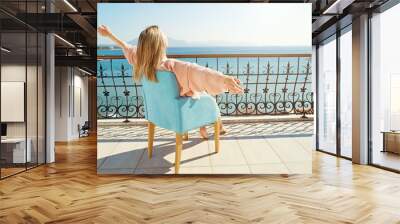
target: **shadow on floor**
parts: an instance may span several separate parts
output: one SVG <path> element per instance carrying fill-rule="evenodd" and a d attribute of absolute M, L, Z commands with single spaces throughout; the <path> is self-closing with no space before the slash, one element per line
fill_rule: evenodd
<path fill-rule="evenodd" d="M 157 168 L 157 173 L 161 174 L 165 174 L 169 172 L 174 169 L 174 164 L 169 161 L 165 159 L 167 155 L 172 154 L 175 156 L 175 141 L 172 141 L 169 137 L 169 141 L 158 144 L 159 141 L 155 142 L 153 150 L 153 156 L 150 160 L 147 156 L 147 147 L 143 148 L 129 150 L 129 151 L 108 156 L 97 160 L 98 166 L 98 173 L 101 174 L 133 174 L 135 170 L 138 166 L 141 161 L 146 164 L 152 164 L 156 163 L 156 166 L 151 166 Z M 183 143 L 182 155 L 187 150 L 196 145 L 202 142 L 203 140 L 194 138 L 187 141 Z M 181 160 L 181 165 L 189 162 L 195 160 L 215 154 L 216 153 L 208 153 L 201 156 L 194 157 L 187 160 Z M 113 142 L 122 142 L 120 141 L 110 141 Z M 132 140 L 129 142 L 133 142 Z"/>

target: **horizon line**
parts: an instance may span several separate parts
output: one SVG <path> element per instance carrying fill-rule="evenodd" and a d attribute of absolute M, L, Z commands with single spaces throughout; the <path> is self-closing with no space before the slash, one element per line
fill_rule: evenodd
<path fill-rule="evenodd" d="M 312 48 L 312 46 L 294 45 L 263 45 L 259 46 L 243 45 L 229 46 L 231 45 L 202 45 L 198 46 L 192 45 L 194 46 L 187 45 L 189 46 L 169 46 L 166 48 L 172 48 L 170 47 L 179 48 L 198 47 L 289 47 L 308 48 Z M 122 48 L 117 45 L 113 44 L 100 44 L 102 45 L 97 45 L 97 48 L 102 47 L 109 47 Z"/>

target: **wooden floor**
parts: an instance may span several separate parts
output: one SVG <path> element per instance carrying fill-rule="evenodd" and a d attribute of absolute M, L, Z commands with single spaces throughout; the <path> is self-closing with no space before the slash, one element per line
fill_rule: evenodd
<path fill-rule="evenodd" d="M 348 161 L 321 153 L 313 152 L 313 175 L 297 175 L 281 176 L 277 175 L 253 176 L 240 175 L 232 176 L 157 176 L 97 176 L 96 171 L 96 140 L 94 136 L 81 141 L 57 145 L 56 164 L 43 166 L 0 181 L 0 223 L 173 223 L 386 223 L 400 223 L 400 175 L 372 167 L 353 165 Z"/>

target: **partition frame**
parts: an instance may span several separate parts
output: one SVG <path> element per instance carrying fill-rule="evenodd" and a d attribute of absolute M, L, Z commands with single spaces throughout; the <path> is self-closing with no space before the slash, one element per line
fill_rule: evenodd
<path fill-rule="evenodd" d="M 317 101 L 316 99 L 317 104 L 315 107 L 316 115 L 315 113 L 316 131 L 316 151 L 322 152 L 331 155 L 348 160 L 352 160 L 352 158 L 342 155 L 341 150 L 341 123 L 340 112 L 341 112 L 340 108 L 341 96 L 340 92 L 341 76 L 341 68 L 340 63 L 341 59 L 340 50 L 340 38 L 343 34 L 347 32 L 351 32 L 351 28 L 349 31 L 348 28 L 353 24 L 351 23 L 341 28 L 337 27 L 337 31 L 334 33 L 321 40 L 316 45 L 316 70 L 315 68 L 316 74 L 316 91 Z M 319 121 L 320 123 L 319 116 L 319 108 L 318 106 L 319 102 L 319 98 L 321 91 L 319 88 L 319 76 L 320 78 L 319 70 L 319 66 L 320 58 L 318 54 L 318 48 L 320 47 L 320 43 L 326 41 L 332 37 L 332 41 L 336 41 L 336 74 L 336 131 L 336 152 L 334 153 L 325 150 L 320 148 L 319 139 Z M 332 36 L 335 36 L 334 40 Z"/>
<path fill-rule="evenodd" d="M 25 139 L 25 167 L 23 170 L 4 176 L 2 171 L 3 169 L 0 165 L 0 180 L 2 180 L 27 171 L 28 170 L 35 168 L 47 163 L 47 117 L 47 99 L 47 80 L 47 33 L 36 29 L 24 22 L 24 30 L 20 33 L 24 33 L 25 37 L 25 64 L 24 105 Z M 28 63 L 28 30 L 32 30 L 30 33 L 36 34 L 36 80 L 36 136 L 32 137 L 36 139 L 36 160 L 33 165 L 28 167 L 28 153 L 27 155 L 28 141 L 27 143 L 28 137 L 27 101 Z M 44 61 L 42 68 L 42 82 L 44 89 L 43 93 L 44 99 L 42 100 L 43 104 L 42 106 L 44 115 L 41 120 L 43 123 L 43 147 L 42 151 L 43 153 L 42 157 L 43 161 L 41 164 L 39 161 L 39 70 L 38 68 L 40 64 L 39 61 L 39 34 L 43 34 L 41 41 L 42 41 L 42 47 L 45 48 L 41 50 L 41 56 Z M 3 61 L 2 54 L 0 51 L 0 83 L 2 80 L 2 63 Z M 2 44 L 2 33 L 10 33 L 8 32 L 4 32 L 0 30 L 0 46 L 4 45 Z M 28 0 L 23 1 L 25 4 L 25 16 L 27 16 L 27 6 Z M 38 13 L 38 5 L 39 1 L 36 1 L 36 10 Z M 0 143 L 0 157 L 1 159 L 2 147 Z M 1 91 L 0 92 L 0 102 L 1 100 Z M 1 113 L 0 116 L 0 125 L 1 123 Z M 44 12 L 47 12 L 47 6 Z M 0 105 L 0 111 L 1 109 L 1 103 Z M 0 27 L 1 29 L 1 22 Z M 0 89 L 1 90 L 1 84 Z"/>

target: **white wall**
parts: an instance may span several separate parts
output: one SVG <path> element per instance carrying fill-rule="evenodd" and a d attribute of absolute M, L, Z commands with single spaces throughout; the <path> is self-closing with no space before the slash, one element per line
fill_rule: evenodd
<path fill-rule="evenodd" d="M 40 66 L 34 66 L 22 64 L 2 64 L 1 69 L 1 81 L 22 82 L 26 83 L 26 109 L 24 105 L 21 112 L 26 114 L 26 120 L 22 122 L 7 122 L 7 137 L 12 138 L 25 138 L 25 133 L 29 140 L 31 149 L 32 161 L 35 162 L 37 157 L 40 163 L 44 163 L 45 138 L 45 132 L 44 128 L 45 124 L 44 109 L 44 92 L 45 94 L 44 85 L 44 75 Z M 8 107 L 1 108 L 3 113 L 13 113 L 12 109 Z"/>
<path fill-rule="evenodd" d="M 71 67 L 56 67 L 56 76 L 55 107 L 55 130 L 56 128 L 55 137 L 55 141 L 67 141 L 79 138 L 78 128 L 78 124 L 83 125 L 84 122 L 88 120 L 88 78 L 84 76 L 79 70 Z"/>
<path fill-rule="evenodd" d="M 85 121 L 88 121 L 88 78 L 81 75 L 82 74 L 78 71 L 79 75 L 76 75 L 77 70 L 75 70 L 74 81 L 73 86 L 74 84 L 74 93 L 73 91 L 74 96 L 72 96 L 74 100 L 74 106 L 71 111 L 72 111 L 72 115 L 71 124 L 72 128 L 71 133 L 74 139 L 79 137 L 78 129 L 77 128 L 78 124 L 83 125 Z M 80 103 L 78 102 L 80 99 Z"/>
<path fill-rule="evenodd" d="M 69 89 L 68 91 L 70 81 L 69 80 L 70 78 L 68 74 L 69 69 L 66 67 L 56 67 L 55 70 L 55 128 L 55 141 L 64 141 L 68 140 L 69 125 L 68 124 L 69 110 L 69 106 L 68 102 L 69 98 Z"/>
<path fill-rule="evenodd" d="M 37 105 L 36 84 L 37 86 L 36 73 L 36 66 L 29 66 L 14 64 L 5 64 L 1 66 L 1 81 L 15 81 L 22 82 L 26 83 L 26 70 L 28 73 L 27 96 L 27 113 L 28 137 L 34 131 L 36 137 L 37 116 L 36 111 L 36 107 L 39 106 L 39 108 L 44 105 Z M 7 122 L 7 131 L 9 137 L 25 137 L 25 122 Z M 2 111 L 10 109 L 8 108 L 1 108 Z M 33 73 L 35 77 L 31 77 Z"/>
<path fill-rule="evenodd" d="M 26 69 L 25 64 L 23 65 L 14 64 L 14 65 L 10 64 L 1 66 L 1 81 L 16 81 L 25 82 Z M 7 136 L 10 137 L 25 137 L 25 122 L 9 122 L 11 123 L 7 123 Z M 2 108 L 0 109 L 4 112 L 3 110 L 7 110 L 7 108 Z"/>

